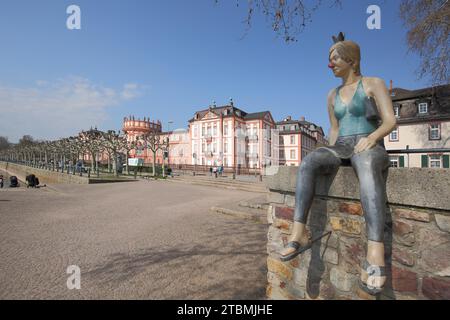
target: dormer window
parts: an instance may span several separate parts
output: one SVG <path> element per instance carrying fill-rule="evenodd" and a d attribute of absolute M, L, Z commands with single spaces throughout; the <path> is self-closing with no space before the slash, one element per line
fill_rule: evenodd
<path fill-rule="evenodd" d="M 428 113 L 428 104 L 426 103 L 419 103 L 418 107 L 419 113 L 420 114 L 424 114 Z"/>

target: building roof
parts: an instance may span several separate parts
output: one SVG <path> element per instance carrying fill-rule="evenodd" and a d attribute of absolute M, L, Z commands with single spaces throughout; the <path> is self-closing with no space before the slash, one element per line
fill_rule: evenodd
<path fill-rule="evenodd" d="M 209 111 L 219 116 L 222 114 L 225 118 L 233 115 L 241 118 L 245 120 L 263 119 L 268 113 L 271 117 L 270 111 L 264 111 L 260 112 L 248 113 L 238 108 L 231 105 L 224 105 L 226 106 L 214 107 L 210 107 L 207 109 L 202 110 L 195 113 L 200 118 L 204 117 Z M 188 121 L 188 122 L 192 122 L 195 120 L 195 116 Z M 224 114 L 224 110 L 228 112 L 227 114 Z"/>
<path fill-rule="evenodd" d="M 324 135 L 323 128 L 311 122 L 304 120 L 284 120 L 282 121 L 276 122 L 276 126 L 280 126 L 288 124 L 298 124 L 306 128 L 311 131 L 319 131 L 322 136 Z"/>
<path fill-rule="evenodd" d="M 245 120 L 262 119 L 268 114 L 270 114 L 270 112 L 268 111 L 261 111 L 263 112 L 247 113 L 244 117 Z"/>
<path fill-rule="evenodd" d="M 450 84 L 445 85 L 430 87 L 414 90 L 409 90 L 402 88 L 392 88 L 392 101 L 397 101 L 411 99 L 416 99 L 424 97 L 428 97 L 433 95 L 440 96 L 446 96 L 446 97 L 450 96 Z"/>
<path fill-rule="evenodd" d="M 416 90 L 408 90 L 400 88 L 396 88 L 392 90 L 394 94 L 392 97 L 393 105 L 399 107 L 399 117 L 397 120 L 398 123 L 423 122 L 438 120 L 450 119 L 450 85 L 430 87 Z M 424 114 L 419 114 L 418 109 L 418 104 L 423 102 L 428 103 L 428 112 Z"/>

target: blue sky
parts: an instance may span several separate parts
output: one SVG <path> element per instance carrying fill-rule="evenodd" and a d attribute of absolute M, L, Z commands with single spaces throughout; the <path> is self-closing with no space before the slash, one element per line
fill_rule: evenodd
<path fill-rule="evenodd" d="M 418 81 L 415 72 L 420 62 L 414 54 L 407 54 L 406 32 L 398 16 L 399 0 L 386 1 L 344 0 L 342 9 L 329 7 L 326 1 L 302 34 L 298 36 L 299 42 L 287 44 L 274 33 L 262 17 L 256 16 L 252 27 L 245 36 L 246 0 L 238 8 L 235 0 L 221 0 L 217 6 L 213 0 L 74 0 L 8 1 L 4 0 L 0 13 L 0 36 L 2 43 L 0 82 L 0 135 L 4 135 L 14 142 L 24 134 L 30 134 L 37 138 L 48 139 L 76 134 L 79 130 L 97 126 L 102 129 L 119 129 L 123 118 L 128 114 L 162 120 L 164 130 L 172 119 L 171 129 L 187 127 L 187 122 L 197 110 L 205 109 L 214 100 L 220 105 L 226 104 L 232 96 L 236 106 L 248 112 L 270 110 L 275 119 L 280 120 L 288 114 L 297 119 L 301 116 L 324 127 L 326 133 L 329 128 L 326 106 L 326 92 L 340 84 L 327 67 L 331 35 L 343 30 L 348 38 L 359 43 L 362 50 L 362 75 L 382 77 L 388 84 L 392 78 L 395 87 L 414 89 L 428 86 L 427 79 Z M 66 9 L 71 3 L 81 7 L 81 30 L 67 30 L 66 25 Z M 381 7 L 381 30 L 370 30 L 366 27 L 367 7 L 373 3 Z"/>

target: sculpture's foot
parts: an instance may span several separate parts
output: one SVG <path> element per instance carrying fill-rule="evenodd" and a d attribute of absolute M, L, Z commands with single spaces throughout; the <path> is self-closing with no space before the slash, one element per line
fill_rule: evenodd
<path fill-rule="evenodd" d="M 312 247 L 312 243 L 311 242 L 307 244 L 302 246 L 299 242 L 295 241 L 291 241 L 290 243 L 289 241 L 286 247 L 287 248 L 293 248 L 294 250 L 295 251 L 291 251 L 291 253 L 284 255 L 283 254 L 280 258 L 281 261 L 288 261 L 293 259 L 300 254 L 308 250 Z"/>
<path fill-rule="evenodd" d="M 362 290 L 371 295 L 377 295 L 383 291 L 386 278 L 385 266 L 371 265 L 366 259 L 361 268 L 361 277 L 359 281 L 359 286 Z"/>
<path fill-rule="evenodd" d="M 312 242 L 309 236 L 305 234 L 299 237 L 295 236 L 293 236 L 289 239 L 288 243 L 284 249 L 280 252 L 280 260 L 285 261 L 291 260 L 292 259 L 303 252 L 311 248 Z"/>

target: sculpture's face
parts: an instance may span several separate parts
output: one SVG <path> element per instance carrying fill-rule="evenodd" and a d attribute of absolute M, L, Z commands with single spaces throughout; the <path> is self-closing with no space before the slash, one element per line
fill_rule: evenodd
<path fill-rule="evenodd" d="M 347 75 L 349 73 L 353 71 L 352 66 L 349 62 L 345 61 L 338 53 L 337 50 L 333 50 L 330 55 L 329 60 L 329 65 L 328 65 L 336 77 L 343 77 Z"/>

